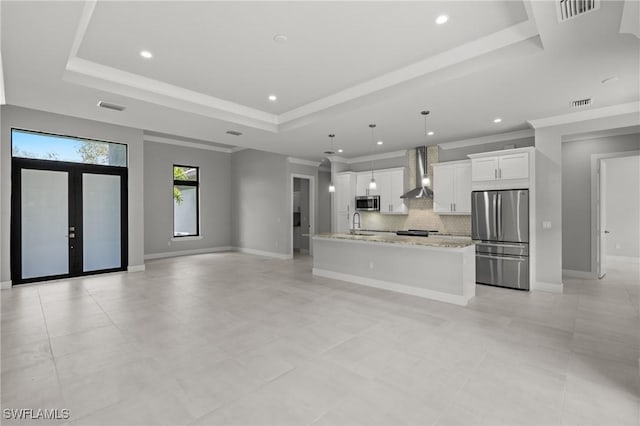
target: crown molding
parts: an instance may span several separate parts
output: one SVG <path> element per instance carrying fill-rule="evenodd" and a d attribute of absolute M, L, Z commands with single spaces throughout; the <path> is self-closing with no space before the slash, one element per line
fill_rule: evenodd
<path fill-rule="evenodd" d="M 571 142 L 594 139 L 616 136 L 619 136 L 632 134 L 636 134 L 640 133 L 640 125 L 622 128 L 609 129 L 602 131 L 598 131 L 590 133 L 577 134 L 567 135 L 562 137 L 562 142 Z"/>
<path fill-rule="evenodd" d="M 638 113 L 640 112 L 640 102 L 630 102 L 628 103 L 576 112 L 527 121 L 530 126 L 536 129 L 567 124 L 578 122 L 627 114 Z"/>
<path fill-rule="evenodd" d="M 185 141 L 163 137 L 144 135 L 144 142 L 160 143 L 192 148 L 213 151 L 227 153 L 238 152 L 233 150 L 236 148 L 227 148 L 210 145 L 199 144 L 197 143 Z"/>
<path fill-rule="evenodd" d="M 187 112 L 276 133 L 310 123 L 326 112 L 330 108 L 334 107 L 451 66 L 470 60 L 528 39 L 539 34 L 530 7 L 526 1 L 528 20 L 503 29 L 494 33 L 463 44 L 410 65 L 382 75 L 278 115 L 160 81 L 152 79 L 80 58 L 78 54 L 97 4 L 97 0 L 90 0 L 85 3 L 74 37 L 63 77 L 66 81 Z"/>
<path fill-rule="evenodd" d="M 533 129 L 527 129 L 525 130 L 492 135 L 456 141 L 442 143 L 437 145 L 441 148 L 445 150 L 485 144 L 499 142 L 508 141 L 530 137 L 534 137 L 535 133 Z"/>
<path fill-rule="evenodd" d="M 287 160 L 289 163 L 296 164 L 304 165 L 314 167 L 318 167 L 320 166 L 320 162 L 313 161 L 292 157 L 288 157 Z"/>

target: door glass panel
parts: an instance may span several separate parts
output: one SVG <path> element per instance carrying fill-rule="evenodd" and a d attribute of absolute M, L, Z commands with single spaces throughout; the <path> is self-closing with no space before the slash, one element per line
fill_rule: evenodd
<path fill-rule="evenodd" d="M 120 176 L 83 173 L 82 179 L 83 243 L 83 271 L 85 272 L 116 268 L 120 268 L 122 263 L 121 254 L 121 198 L 120 191 L 121 187 Z"/>
<path fill-rule="evenodd" d="M 69 274 L 68 221 L 68 172 L 22 169 L 21 174 L 21 193 L 22 279 Z"/>

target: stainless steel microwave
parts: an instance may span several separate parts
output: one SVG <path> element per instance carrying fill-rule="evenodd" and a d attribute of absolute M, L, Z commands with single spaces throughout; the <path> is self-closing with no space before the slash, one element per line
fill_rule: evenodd
<path fill-rule="evenodd" d="M 380 196 L 356 196 L 355 199 L 355 205 L 356 210 L 361 211 L 380 211 Z"/>

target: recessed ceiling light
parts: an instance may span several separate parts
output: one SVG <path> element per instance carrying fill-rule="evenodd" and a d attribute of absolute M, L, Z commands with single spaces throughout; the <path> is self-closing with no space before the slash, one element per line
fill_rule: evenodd
<path fill-rule="evenodd" d="M 272 102 L 277 100 L 277 96 L 275 95 L 269 95 L 268 98 L 271 102 L 272 100 Z"/>
<path fill-rule="evenodd" d="M 619 78 L 618 76 L 612 76 L 607 78 L 606 78 L 601 81 L 602 84 L 605 84 L 610 82 L 614 82 L 620 79 Z"/>
<path fill-rule="evenodd" d="M 443 15 L 445 14 L 438 16 L 435 21 L 438 25 L 441 25 L 446 23 L 449 19 L 448 15 Z"/>
<path fill-rule="evenodd" d="M 141 56 L 146 59 L 149 59 L 153 57 L 152 53 L 146 50 L 144 50 L 140 52 L 140 56 Z"/>
<path fill-rule="evenodd" d="M 433 136 L 434 134 L 434 132 L 432 131 L 430 131 L 426 134 L 429 136 Z"/>
<path fill-rule="evenodd" d="M 502 122 L 502 119 L 500 118 L 496 118 L 492 121 L 495 123 L 499 123 Z"/>
<path fill-rule="evenodd" d="M 286 35 L 282 34 L 276 34 L 273 38 L 273 40 L 277 43 L 286 43 L 288 39 L 288 38 Z"/>
<path fill-rule="evenodd" d="M 377 145 L 382 145 L 383 144 L 383 140 L 382 142 L 381 140 L 377 142 Z"/>
<path fill-rule="evenodd" d="M 338 153 L 342 153 L 343 151 L 343 149 L 338 149 Z"/>

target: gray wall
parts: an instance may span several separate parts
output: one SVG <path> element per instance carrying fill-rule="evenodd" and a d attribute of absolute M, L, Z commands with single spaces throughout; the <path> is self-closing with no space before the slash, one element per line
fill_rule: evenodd
<path fill-rule="evenodd" d="M 328 190 L 331 179 L 331 171 L 319 171 L 318 175 L 317 218 L 317 226 L 316 233 L 326 233 L 331 232 L 331 194 Z"/>
<path fill-rule="evenodd" d="M 290 236 L 292 226 L 290 202 L 290 185 L 288 171 L 287 156 L 248 149 L 231 154 L 231 186 L 232 190 L 231 203 L 233 213 L 231 222 L 232 236 L 231 240 L 233 246 L 243 248 L 286 255 L 290 253 Z"/>
<path fill-rule="evenodd" d="M 640 150 L 640 134 L 613 136 L 562 143 L 562 165 L 563 169 L 562 180 L 562 224 L 563 230 L 562 243 L 563 269 L 588 272 L 592 271 L 591 258 L 591 184 L 591 154 L 598 154 Z"/>
<path fill-rule="evenodd" d="M 444 149 L 439 146 L 438 154 L 439 162 L 455 161 L 468 159 L 467 155 L 477 153 L 502 150 L 506 146 L 513 145 L 517 148 L 532 146 L 534 146 L 535 140 L 534 136 L 533 137 L 490 143 L 450 149 Z"/>
<path fill-rule="evenodd" d="M 0 203 L 0 244 L 2 244 L 0 264 L 0 281 L 5 282 L 10 279 L 9 250 L 10 239 L 11 151 L 11 128 L 16 128 L 123 143 L 128 144 L 129 170 L 128 179 L 129 191 L 128 195 L 129 255 L 128 263 L 130 267 L 144 264 L 144 210 L 143 195 L 144 191 L 143 174 L 143 134 L 141 130 L 41 111 L 6 105 L 2 105 L 0 109 L 1 120 L 0 141 L 1 180 Z"/>
<path fill-rule="evenodd" d="M 606 164 L 606 229 L 611 232 L 606 237 L 606 255 L 640 257 L 640 155 L 603 160 Z"/>
<path fill-rule="evenodd" d="M 376 160 L 373 161 L 373 170 L 384 169 L 402 167 L 408 167 L 406 154 L 402 156 L 391 158 Z M 359 163 L 354 163 L 350 164 L 348 170 L 356 172 L 369 171 L 372 167 L 372 161 L 366 161 Z"/>
<path fill-rule="evenodd" d="M 231 154 L 222 152 L 144 141 L 144 183 L 145 187 L 144 198 L 145 209 L 148 213 L 145 222 L 145 254 L 151 254 L 220 247 L 229 247 L 231 243 L 231 232 L 229 224 L 231 223 Z M 172 195 L 173 181 L 172 169 L 174 164 L 199 167 L 200 179 L 200 239 L 180 239 L 172 241 L 173 233 L 173 199 Z"/>

